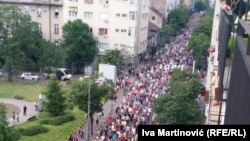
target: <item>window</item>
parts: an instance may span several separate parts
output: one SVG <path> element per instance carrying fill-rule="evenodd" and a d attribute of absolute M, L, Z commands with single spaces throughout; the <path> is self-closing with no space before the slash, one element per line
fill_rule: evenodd
<path fill-rule="evenodd" d="M 93 16 L 93 12 L 84 12 L 84 17 L 87 18 L 92 18 Z"/>
<path fill-rule="evenodd" d="M 153 15 L 152 20 L 155 20 L 155 16 L 154 17 Z"/>
<path fill-rule="evenodd" d="M 120 14 L 118 13 L 117 12 L 116 17 L 120 17 Z"/>
<path fill-rule="evenodd" d="M 89 31 L 91 33 L 93 33 L 93 30 L 90 26 Z"/>
<path fill-rule="evenodd" d="M 59 24 L 54 24 L 54 34 L 59 34 Z"/>
<path fill-rule="evenodd" d="M 92 4 L 93 2 L 93 0 L 84 0 L 85 3 Z"/>
<path fill-rule="evenodd" d="M 103 35 L 107 34 L 108 30 L 107 28 L 99 28 L 99 35 Z"/>
<path fill-rule="evenodd" d="M 41 8 L 38 8 L 37 11 L 37 17 L 41 17 L 42 13 L 42 12 Z"/>
<path fill-rule="evenodd" d="M 69 13 L 69 17 L 74 18 L 77 16 L 77 12 L 72 10 L 72 12 L 70 9 Z"/>
<path fill-rule="evenodd" d="M 55 9 L 54 16 L 56 18 L 58 18 L 59 14 L 58 9 Z"/>
<path fill-rule="evenodd" d="M 129 14 L 129 19 L 131 20 L 135 20 L 135 11 L 130 11 Z"/>
<path fill-rule="evenodd" d="M 24 14 L 27 16 L 29 16 L 29 8 L 30 7 L 26 6 L 24 8 Z"/>
<path fill-rule="evenodd" d="M 122 14 L 122 17 L 127 17 L 127 14 Z"/>
<path fill-rule="evenodd" d="M 114 30 L 117 32 L 119 32 L 119 29 Z"/>
<path fill-rule="evenodd" d="M 126 32 L 126 29 L 121 29 L 121 32 Z"/>
<path fill-rule="evenodd" d="M 42 24 L 40 23 L 39 22 L 38 27 L 39 31 L 42 32 Z"/>
<path fill-rule="evenodd" d="M 109 17 L 108 13 L 104 12 L 100 12 L 99 15 L 99 19 L 104 20 L 108 19 Z"/>
<path fill-rule="evenodd" d="M 130 4 L 135 4 L 136 2 L 136 0 L 130 0 Z"/>
<path fill-rule="evenodd" d="M 135 34 L 135 27 L 129 27 L 128 32 L 128 36 L 133 36 L 134 38 Z"/>
<path fill-rule="evenodd" d="M 107 49 L 108 45 L 107 43 L 103 43 L 99 42 L 98 44 L 98 48 L 100 52 L 103 52 Z"/>

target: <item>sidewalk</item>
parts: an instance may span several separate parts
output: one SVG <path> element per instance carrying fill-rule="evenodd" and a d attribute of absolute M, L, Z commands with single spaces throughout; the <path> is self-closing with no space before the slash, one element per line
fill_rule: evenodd
<path fill-rule="evenodd" d="M 34 102 L 29 102 L 21 100 L 11 99 L 4 98 L 0 98 L 0 105 L 1 103 L 6 104 L 8 104 L 16 106 L 16 107 L 20 109 L 15 109 L 17 110 L 12 112 L 19 112 L 19 122 L 13 122 L 12 115 L 11 116 L 9 115 L 8 117 L 12 117 L 8 119 L 10 127 L 11 126 L 16 124 L 20 124 L 25 122 L 31 117 L 38 115 L 38 113 L 39 112 L 35 111 Z M 23 114 L 23 106 L 26 105 L 27 109 L 27 113 L 25 117 Z"/>

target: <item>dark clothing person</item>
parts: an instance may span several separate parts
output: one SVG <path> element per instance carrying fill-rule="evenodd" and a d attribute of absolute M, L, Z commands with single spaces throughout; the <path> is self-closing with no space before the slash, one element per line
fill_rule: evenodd
<path fill-rule="evenodd" d="M 24 105 L 23 110 L 23 115 L 26 116 L 27 109 L 26 105 Z"/>

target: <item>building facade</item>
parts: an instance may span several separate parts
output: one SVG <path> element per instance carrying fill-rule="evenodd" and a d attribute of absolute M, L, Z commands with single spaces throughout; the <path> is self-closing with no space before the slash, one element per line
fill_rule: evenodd
<path fill-rule="evenodd" d="M 80 19 L 86 23 L 90 26 L 90 30 L 97 39 L 98 41 L 98 49 L 101 54 L 110 49 L 117 49 L 124 50 L 128 51 L 130 55 L 138 55 L 146 51 L 147 43 L 147 37 L 149 13 L 149 0 L 126 0 L 128 1 L 120 0 L 100 0 L 96 1 L 92 0 L 84 0 L 80 1 L 74 0 L 65 1 L 63 10 L 64 12 L 64 23 L 69 20 Z"/>
<path fill-rule="evenodd" d="M 169 5 L 168 1 L 170 0 L 151 0 L 151 8 L 153 9 L 157 9 L 163 16 L 164 14 L 164 18 L 166 19 L 168 15 L 170 9 L 168 3 Z"/>
<path fill-rule="evenodd" d="M 63 16 L 63 0 L 0 0 L 0 4 L 7 5 L 15 5 L 19 7 L 24 13 L 25 14 L 30 16 L 32 20 L 38 23 L 41 34 L 45 39 L 56 43 L 56 42 L 60 42 L 62 36 Z"/>

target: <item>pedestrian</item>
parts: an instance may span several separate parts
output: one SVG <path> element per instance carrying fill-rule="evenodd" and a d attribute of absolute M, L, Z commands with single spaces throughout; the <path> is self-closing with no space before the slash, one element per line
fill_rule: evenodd
<path fill-rule="evenodd" d="M 27 110 L 26 104 L 25 106 L 24 104 L 23 111 L 23 115 L 26 116 Z"/>
<path fill-rule="evenodd" d="M 16 116 L 14 111 L 12 116 L 13 118 L 13 124 L 15 122 Z"/>
<path fill-rule="evenodd" d="M 18 123 L 19 121 L 19 113 L 17 111 L 16 119 Z"/>

